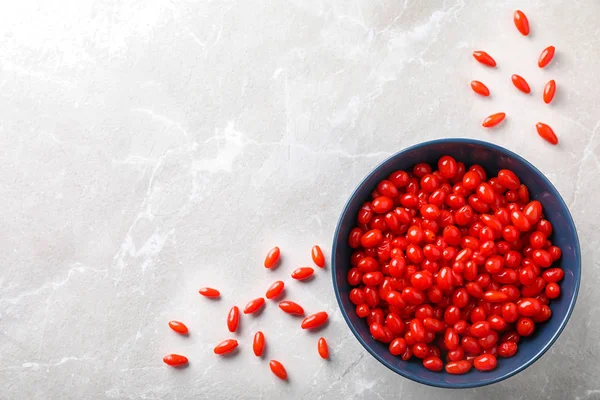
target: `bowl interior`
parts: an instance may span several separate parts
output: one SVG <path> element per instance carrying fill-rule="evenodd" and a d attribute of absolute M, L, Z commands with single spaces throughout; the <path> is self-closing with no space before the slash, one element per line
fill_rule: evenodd
<path fill-rule="evenodd" d="M 489 143 L 467 139 L 442 139 L 413 146 L 391 157 L 376 168 L 364 179 L 352 195 L 342 213 L 334 236 L 332 269 L 335 292 L 343 314 L 349 326 L 362 345 L 376 358 L 386 366 L 401 375 L 424 384 L 441 387 L 460 388 L 481 386 L 502 380 L 517 373 L 533 363 L 552 345 L 566 324 L 576 301 L 580 277 L 580 255 L 577 234 L 569 211 L 558 192 L 542 173 L 521 157 L 501 147 Z M 351 288 L 345 277 L 350 267 L 350 257 L 353 251 L 347 244 L 348 233 L 356 224 L 356 216 L 362 204 L 370 198 L 370 194 L 380 180 L 387 178 L 391 172 L 401 169 L 410 170 L 417 163 L 426 162 L 433 166 L 437 166 L 437 160 L 444 155 L 449 155 L 469 166 L 473 164 L 480 164 L 489 176 L 494 175 L 501 169 L 509 169 L 515 172 L 522 182 L 529 188 L 531 198 L 542 202 L 544 215 L 553 225 L 552 242 L 562 249 L 562 258 L 552 266 L 560 266 L 566 274 L 561 282 L 561 296 L 551 302 L 552 318 L 538 327 L 530 338 L 522 338 L 516 355 L 509 359 L 499 358 L 497 369 L 484 373 L 473 370 L 466 374 L 456 376 L 426 370 L 416 359 L 406 362 L 390 354 L 386 345 L 373 339 L 364 320 L 355 315 L 355 307 L 348 299 Z"/>

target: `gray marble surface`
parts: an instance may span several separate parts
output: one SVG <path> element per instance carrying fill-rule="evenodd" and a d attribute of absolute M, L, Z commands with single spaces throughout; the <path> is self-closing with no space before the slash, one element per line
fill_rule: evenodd
<path fill-rule="evenodd" d="M 201 0 L 25 0 L 1 3 L 0 8 L 0 399 L 400 399 L 552 398 L 600 399 L 599 228 L 600 121 L 598 88 L 600 81 L 600 4 L 596 1 L 481 1 L 295 0 L 277 1 Z M 329 255 L 334 226 L 345 201 L 359 180 L 383 159 L 402 148 L 424 140 L 455 136 L 485 139 L 520 153 L 541 169 L 558 188 L 572 211 L 582 243 L 583 275 L 579 301 L 566 331 L 543 358 L 518 376 L 488 388 L 448 392 L 423 386 L 395 375 L 369 356 L 352 336 L 336 306 L 328 268 L 307 284 L 290 283 L 289 272 L 297 266 L 310 262 L 309 248 L 319 242 Z M 271 301 L 260 316 L 243 318 L 238 336 L 242 350 L 233 357 L 216 358 L 211 347 L 229 335 L 224 318 L 229 307 L 260 295 L 276 278 L 288 281 L 288 296 L 311 310 L 330 310 L 331 321 L 324 333 L 331 345 L 331 361 L 323 362 L 316 354 L 317 336 L 299 330 L 299 320 L 283 315 Z M 538 119 L 552 125 L 560 138 L 558 148 L 545 144 L 533 130 Z M 285 256 L 280 269 L 267 272 L 261 265 L 266 250 L 277 243 Z M 261 328 L 268 339 L 267 360 L 256 359 L 250 350 L 252 334 Z M 519 7 L 529 15 L 533 33 L 522 38 L 512 24 L 512 12 Z M 469 54 L 479 48 L 488 50 L 501 63 L 495 71 L 478 65 Z M 505 110 L 509 117 L 499 129 L 484 131 L 479 124 L 486 114 Z M 190 358 L 189 368 L 175 371 L 160 360 L 168 352 L 181 352 Z M 550 43 L 558 47 L 555 62 L 544 71 L 536 67 L 537 54 Z M 287 384 L 275 379 L 267 367 L 269 357 L 285 362 L 291 379 Z M 534 93 L 522 96 L 509 84 L 512 72 L 528 77 Z M 494 94 L 489 100 L 476 97 L 468 88 L 471 78 L 486 81 Z M 559 91 L 551 107 L 541 101 L 542 85 L 554 77 Z M 185 320 L 192 332 L 188 339 L 177 336 L 166 327 L 169 319 Z M 200 297 L 196 291 L 205 284 L 222 289 L 222 299 L 214 303 Z"/>

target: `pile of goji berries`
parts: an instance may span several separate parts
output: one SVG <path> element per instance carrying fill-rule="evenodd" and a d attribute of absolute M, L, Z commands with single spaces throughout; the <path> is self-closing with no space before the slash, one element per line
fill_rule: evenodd
<path fill-rule="evenodd" d="M 372 200 L 364 203 L 357 216 L 358 226 L 351 230 L 348 241 L 353 252 L 347 278 L 353 288 L 349 295 L 359 317 L 365 318 L 373 338 L 389 345 L 389 352 L 407 361 L 414 357 L 421 359 L 424 367 L 432 371 L 446 370 L 449 374 L 464 374 L 474 367 L 482 372 L 496 368 L 497 357 L 512 357 L 517 351 L 520 337 L 532 335 L 537 325 L 551 318 L 550 300 L 560 296 L 560 288 L 557 283 L 565 276 L 561 268 L 551 268 L 554 261 L 561 257 L 561 250 L 548 239 L 552 232 L 552 224 L 543 217 L 541 203 L 530 199 L 528 189 L 511 170 L 502 169 L 496 176 L 488 177 L 482 166 L 474 165 L 467 170 L 465 165 L 448 155 L 439 159 L 436 172 L 427 163 L 416 164 L 411 172 L 399 170 L 380 182 L 372 194 Z"/>
<path fill-rule="evenodd" d="M 548 125 L 539 121 L 536 125 L 536 129 L 540 137 L 554 145 L 558 145 L 558 139 L 552 128 Z M 514 23 L 516 27 L 522 35 L 528 36 L 530 31 L 529 22 L 525 14 L 518 9 L 514 14 Z M 538 59 L 538 64 L 539 68 L 544 68 L 550 63 L 554 56 L 555 50 L 555 46 L 549 46 L 542 51 Z M 555 80 L 549 80 L 544 87 L 542 98 L 546 104 L 550 104 L 554 97 L 556 90 L 556 84 Z M 491 67 L 497 66 L 494 58 L 484 51 L 474 51 L 473 56 L 477 61 L 484 65 Z M 488 128 L 494 127 L 503 121 L 507 115 L 503 112 L 499 112 L 491 115 L 484 119 L 482 126 Z M 513 85 L 522 92 L 528 94 L 531 92 L 530 86 L 524 78 L 514 73 L 511 78 Z M 484 83 L 475 80 L 471 82 L 471 87 L 474 92 L 482 96 L 490 96 L 490 91 Z"/>
<path fill-rule="evenodd" d="M 301 323 L 301 329 L 316 329 L 324 325 L 328 319 L 328 314 L 324 310 L 305 317 Z M 214 354 L 221 355 L 231 353 L 239 346 L 236 339 L 231 338 L 221 341 L 214 349 Z M 240 318 L 240 311 L 238 306 L 233 306 L 230 310 L 227 317 L 227 327 L 229 332 L 236 333 Z M 304 309 L 298 304 L 291 301 L 280 301 L 279 308 L 288 314 L 304 316 Z M 282 281 L 275 281 L 267 290 L 265 295 L 266 299 L 276 299 L 282 295 L 286 284 Z M 277 267 L 280 257 L 280 250 L 277 246 L 268 252 L 264 262 L 265 268 L 270 269 Z M 265 345 L 265 335 L 259 330 L 253 337 L 253 352 L 258 357 L 262 356 Z M 163 358 L 163 362 L 171 366 L 178 367 L 188 365 L 187 357 L 177 354 L 169 354 Z M 248 314 L 256 313 L 264 307 L 266 302 L 262 296 L 248 302 L 244 308 L 243 313 Z M 314 275 L 314 269 L 310 267 L 299 267 L 291 273 L 291 277 L 296 280 L 305 280 Z M 282 363 L 276 360 L 270 360 L 269 366 L 274 375 L 283 380 L 287 380 L 287 372 Z M 311 251 L 311 256 L 314 263 L 321 268 L 325 268 L 325 258 L 320 247 L 316 244 Z M 326 338 L 320 337 L 317 343 L 318 354 L 324 359 L 330 358 Z M 182 335 L 187 335 L 189 331 L 186 325 L 179 321 L 169 321 L 169 327 L 174 331 Z M 220 297 L 220 293 L 217 289 L 205 287 L 199 290 L 200 294 L 208 298 L 216 299 Z"/>

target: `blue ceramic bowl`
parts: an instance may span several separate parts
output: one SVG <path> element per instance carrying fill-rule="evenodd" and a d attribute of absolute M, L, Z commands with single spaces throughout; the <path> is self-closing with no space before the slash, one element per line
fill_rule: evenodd
<path fill-rule="evenodd" d="M 343 315 L 352 332 L 368 352 L 385 366 L 397 373 L 416 382 L 443 388 L 468 388 L 482 386 L 498 382 L 519 373 L 539 359 L 552 345 L 565 327 L 575 305 L 580 282 L 580 248 L 575 226 L 566 204 L 550 181 L 535 167 L 517 154 L 496 145 L 480 141 L 467 139 L 441 139 L 414 145 L 392 156 L 370 172 L 353 193 L 342 211 L 334 236 L 332 254 L 332 269 L 334 290 Z M 529 189 L 531 198 L 542 202 L 544 215 L 553 225 L 552 242 L 562 249 L 562 258 L 553 265 L 561 267 L 566 274 L 561 282 L 561 296 L 551 302 L 552 316 L 548 321 L 538 326 L 532 337 L 521 339 L 517 354 L 511 358 L 499 358 L 497 368 L 489 372 L 480 372 L 474 369 L 463 375 L 451 375 L 444 372 L 427 371 L 418 360 L 404 361 L 390 354 L 386 345 L 373 339 L 365 320 L 356 316 L 354 307 L 348 296 L 351 288 L 346 279 L 350 264 L 350 257 L 353 251 L 349 246 L 347 240 L 350 230 L 357 224 L 356 216 L 362 204 L 369 199 L 378 182 L 386 178 L 395 170 L 410 170 L 416 163 L 425 162 L 435 167 L 439 158 L 444 155 L 449 155 L 469 166 L 476 163 L 481 165 L 489 176 L 494 175 L 501 169 L 511 169 Z"/>

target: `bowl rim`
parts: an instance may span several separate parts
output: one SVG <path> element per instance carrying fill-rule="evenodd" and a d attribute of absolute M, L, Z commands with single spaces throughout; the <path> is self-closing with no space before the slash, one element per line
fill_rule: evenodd
<path fill-rule="evenodd" d="M 575 224 L 569 209 L 563 198 L 549 179 L 531 163 L 523 157 L 514 152 L 496 144 L 475 139 L 465 138 L 443 138 L 418 143 L 405 148 L 388 157 L 371 170 L 360 182 L 353 191 L 344 205 L 336 226 L 333 237 L 331 269 L 334 292 L 339 307 L 346 323 L 357 340 L 372 356 L 389 369 L 402 376 L 419 383 L 434 387 L 456 389 L 481 387 L 502 381 L 513 376 L 526 369 L 544 355 L 556 341 L 566 326 L 574 309 L 580 287 L 581 271 L 581 257 L 580 244 Z M 575 257 L 579 272 L 576 277 L 575 282 L 574 293 L 571 299 L 566 313 L 558 329 L 543 347 L 528 361 L 503 375 L 486 381 L 455 384 L 451 384 L 441 381 L 434 381 L 413 376 L 406 373 L 400 368 L 392 366 L 368 346 L 351 322 L 347 313 L 343 306 L 336 277 L 336 251 L 343 217 L 347 212 L 350 202 L 355 196 L 358 191 L 366 182 L 373 175 L 393 159 L 409 151 L 430 145 L 450 142 L 453 143 L 478 145 L 502 152 L 520 161 L 540 176 L 550 189 L 553 195 L 566 210 L 567 221 L 571 226 L 574 233 Z"/>

